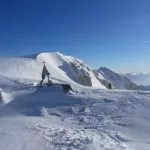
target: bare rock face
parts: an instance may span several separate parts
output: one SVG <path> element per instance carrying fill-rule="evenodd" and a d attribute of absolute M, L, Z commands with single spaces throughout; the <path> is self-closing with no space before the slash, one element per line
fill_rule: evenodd
<path fill-rule="evenodd" d="M 4 103 L 5 95 L 5 94 L 2 90 L 1 88 L 0 90 L 0 104 L 3 104 Z"/>
<path fill-rule="evenodd" d="M 3 102 L 2 91 L 2 90 L 0 88 L 0 104 L 4 103 Z"/>
<path fill-rule="evenodd" d="M 70 66 L 72 70 L 72 74 L 74 75 L 74 81 L 75 81 L 80 84 L 86 86 L 92 86 L 90 87 L 94 86 L 92 84 L 92 79 L 91 74 L 93 74 L 95 76 L 92 70 L 85 64 L 79 60 L 78 59 L 74 59 L 74 60 L 70 62 Z M 99 82 L 99 80 L 96 81 Z"/>
<path fill-rule="evenodd" d="M 92 86 L 91 77 L 90 76 L 90 72 L 89 74 L 90 69 L 86 66 L 77 60 L 75 60 L 75 61 L 70 63 L 71 67 L 73 71 L 76 75 L 75 75 L 77 78 L 77 82 L 82 85 L 87 86 Z"/>
<path fill-rule="evenodd" d="M 111 89 L 115 88 L 111 82 L 111 81 L 106 80 L 105 78 L 101 78 L 99 77 L 100 73 L 98 73 L 95 69 L 94 72 L 95 76 L 99 81 L 100 82 L 108 89 Z"/>
<path fill-rule="evenodd" d="M 84 85 L 85 86 L 92 86 L 91 79 L 91 77 L 86 75 L 82 75 L 84 76 L 80 76 L 79 79 L 80 84 Z"/>

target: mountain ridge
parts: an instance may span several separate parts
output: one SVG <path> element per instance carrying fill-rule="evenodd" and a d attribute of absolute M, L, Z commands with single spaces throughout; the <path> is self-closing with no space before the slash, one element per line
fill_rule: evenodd
<path fill-rule="evenodd" d="M 121 74 L 115 72 L 105 67 L 100 67 L 99 69 L 95 70 L 94 70 L 87 65 L 84 61 L 77 58 L 75 58 L 71 56 L 66 56 L 59 52 L 43 52 L 39 53 L 18 57 L 10 57 L 0 58 L 0 76 L 4 76 L 19 79 L 20 78 L 36 80 L 38 83 L 41 79 L 41 73 L 43 65 L 44 62 L 46 66 L 51 75 L 51 79 L 56 83 L 65 82 L 76 84 L 76 83 L 84 86 L 88 86 L 95 87 L 103 89 L 109 88 L 124 89 L 133 90 L 137 89 L 141 89 L 144 87 L 140 87 L 134 82 L 127 77 Z"/>

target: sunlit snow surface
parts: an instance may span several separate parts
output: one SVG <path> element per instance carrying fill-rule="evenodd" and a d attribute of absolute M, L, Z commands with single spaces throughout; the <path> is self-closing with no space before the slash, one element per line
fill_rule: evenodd
<path fill-rule="evenodd" d="M 150 92 L 146 91 L 109 90 L 106 89 L 96 78 L 90 68 L 81 61 L 68 56 L 64 56 L 59 53 L 42 53 L 42 54 L 19 58 L 0 58 L 0 150 L 80 150 L 150 150 Z M 61 86 L 56 85 L 40 88 L 36 87 L 37 83 L 40 81 L 43 62 L 46 62 L 46 66 L 51 74 L 51 80 L 55 83 L 66 83 L 71 85 L 73 89 L 73 92 L 64 94 Z M 75 82 L 79 74 L 87 72 L 91 78 L 92 87 L 81 86 Z M 70 64 L 73 60 L 78 67 L 78 72 L 76 73 L 70 69 Z"/>
<path fill-rule="evenodd" d="M 12 149 L 19 150 L 31 150 L 35 149 L 40 150 L 89 150 L 125 150 L 123 149 L 132 150 L 149 150 L 150 146 L 150 96 L 150 92 L 130 91 L 110 90 L 103 90 L 92 88 L 87 88 L 75 85 L 73 85 L 74 92 L 69 93 L 65 95 L 62 90 L 62 86 L 54 86 L 41 88 L 31 87 L 21 89 L 11 102 L 1 106 L 0 115 L 0 142 L 1 150 L 8 150 Z"/>

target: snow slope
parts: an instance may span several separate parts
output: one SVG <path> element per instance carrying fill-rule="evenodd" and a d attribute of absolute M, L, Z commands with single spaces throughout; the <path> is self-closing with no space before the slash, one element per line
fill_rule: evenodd
<path fill-rule="evenodd" d="M 107 68 L 103 67 L 99 68 L 96 72 L 97 72 L 97 76 L 100 80 L 104 80 L 108 81 L 112 84 L 114 88 L 121 89 L 125 89 L 132 90 L 137 89 L 137 85 L 127 78 L 123 76 L 122 75 L 115 72 Z"/>
<path fill-rule="evenodd" d="M 146 85 L 144 86 L 150 85 L 150 73 L 127 73 L 123 74 L 123 75 L 128 78 L 133 82 L 139 85 Z"/>
<path fill-rule="evenodd" d="M 39 82 L 41 79 L 41 74 L 43 66 L 43 61 L 51 75 L 51 79 L 55 82 L 59 82 L 66 83 L 70 82 L 88 86 L 103 88 L 107 88 L 103 85 L 102 85 L 95 76 L 92 70 L 85 64 L 80 60 L 72 57 L 70 56 L 64 56 L 63 54 L 56 52 L 58 53 L 41 53 L 28 56 L 13 58 L 14 57 L 6 58 L 0 58 L 0 77 L 2 78 L 6 78 L 15 80 L 19 80 L 25 79 L 29 81 L 30 80 L 35 80 L 35 82 Z M 0 82 L 4 82 L 1 79 Z M 4 83 L 0 83 L 1 86 Z"/>
<path fill-rule="evenodd" d="M 150 144 L 150 134 L 149 130 L 150 126 L 150 118 L 148 114 L 150 114 L 150 91 L 114 90 L 108 90 L 103 86 L 99 80 L 106 80 L 112 83 L 115 88 L 126 88 L 133 82 L 105 68 L 101 69 L 97 75 L 85 64 L 82 61 L 69 56 L 65 56 L 59 53 L 41 53 L 36 55 L 14 58 L 0 58 L 0 150 L 34 150 L 32 149 L 41 150 L 149 150 Z M 43 61 L 51 74 L 51 78 L 54 83 L 69 83 L 74 90 L 64 95 L 61 85 L 53 85 L 49 87 L 37 88 L 36 83 L 40 81 Z M 80 86 L 84 84 L 89 86 Z"/>
<path fill-rule="evenodd" d="M 0 109 L 0 140 L 1 150 L 9 150 L 13 148 L 17 150 L 30 150 L 34 149 L 41 150 L 105 150 L 111 149 L 116 150 L 149 150 L 150 144 L 150 135 L 149 131 L 150 125 L 150 119 L 148 115 L 150 112 L 150 92 L 133 91 L 107 90 L 103 90 L 94 88 L 82 87 L 74 84 L 73 88 L 75 92 L 71 92 L 66 95 L 62 92 L 62 88 L 58 86 L 47 87 L 38 89 L 35 87 L 30 87 L 33 89 L 26 88 L 29 94 L 16 95 L 10 103 L 3 105 Z"/>
<path fill-rule="evenodd" d="M 105 88 L 96 78 L 92 70 L 82 61 L 76 58 L 69 56 L 65 56 L 62 54 L 58 52 L 56 53 L 42 53 L 38 55 L 37 56 L 37 60 L 41 61 L 42 62 L 46 62 L 46 64 L 47 64 L 52 67 L 52 66 L 56 66 L 57 67 L 57 71 L 62 72 L 62 70 L 64 74 L 72 80 L 79 84 L 89 86 L 96 87 Z"/>

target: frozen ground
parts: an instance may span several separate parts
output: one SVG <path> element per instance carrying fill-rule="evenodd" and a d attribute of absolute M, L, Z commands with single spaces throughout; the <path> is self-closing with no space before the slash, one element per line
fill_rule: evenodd
<path fill-rule="evenodd" d="M 9 150 L 13 149 L 18 150 L 31 150 L 35 149 L 40 150 L 103 150 L 149 150 L 150 146 L 150 96 L 150 92 L 146 92 L 121 90 L 102 90 L 94 88 L 87 88 L 75 85 L 72 86 L 75 92 L 69 93 L 66 95 L 62 92 L 62 88 L 59 86 L 44 87 L 39 89 L 33 86 L 30 86 L 20 83 L 20 88 L 15 90 L 13 94 L 8 91 L 4 95 L 10 95 L 12 101 L 1 104 L 0 115 L 0 142 L 1 150 Z"/>

